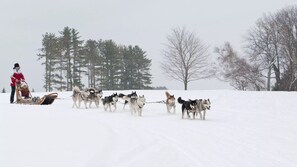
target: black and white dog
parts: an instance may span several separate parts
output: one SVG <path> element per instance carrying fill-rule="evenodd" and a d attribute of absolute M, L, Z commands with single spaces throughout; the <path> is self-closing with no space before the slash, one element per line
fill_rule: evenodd
<path fill-rule="evenodd" d="M 111 113 L 111 106 L 114 106 L 114 110 L 113 110 L 114 112 L 117 108 L 116 104 L 118 100 L 118 95 L 117 93 L 113 93 L 112 95 L 104 97 L 102 100 L 104 107 L 105 111 L 106 111 L 108 107 Z"/>
<path fill-rule="evenodd" d="M 182 104 L 182 118 L 183 120 L 184 116 L 185 111 L 190 119 L 190 114 L 188 113 L 193 113 L 193 119 L 195 119 L 196 111 L 197 104 L 196 100 L 191 100 L 187 101 L 183 100 L 180 96 L 178 99 L 178 103 Z"/>
<path fill-rule="evenodd" d="M 85 91 L 88 92 L 89 92 L 89 97 L 88 95 L 87 100 L 89 103 L 89 108 L 91 108 L 91 103 L 92 105 L 93 101 L 98 109 L 99 103 L 100 105 L 100 100 L 103 94 L 102 90 L 100 89 L 101 90 L 97 90 L 94 88 L 89 88 Z"/>
<path fill-rule="evenodd" d="M 127 95 L 125 95 L 121 93 L 119 94 L 119 98 L 123 99 L 124 100 L 124 104 L 123 109 L 125 108 L 126 104 L 130 104 L 132 101 L 132 103 L 136 101 L 138 97 L 137 93 L 135 92 L 137 91 L 132 91 L 132 93 Z"/>

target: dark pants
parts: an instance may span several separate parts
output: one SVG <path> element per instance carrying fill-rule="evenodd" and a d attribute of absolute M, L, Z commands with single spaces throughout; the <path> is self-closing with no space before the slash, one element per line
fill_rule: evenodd
<path fill-rule="evenodd" d="M 16 87 L 15 86 L 11 86 L 11 90 L 10 103 L 13 103 L 14 102 L 15 90 Z"/>

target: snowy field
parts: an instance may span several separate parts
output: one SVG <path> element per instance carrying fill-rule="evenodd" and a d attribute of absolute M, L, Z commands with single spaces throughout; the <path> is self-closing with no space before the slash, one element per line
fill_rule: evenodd
<path fill-rule="evenodd" d="M 177 114 L 167 114 L 165 104 L 156 103 L 147 103 L 144 108 L 143 117 L 131 116 L 128 105 L 123 111 L 123 104 L 118 102 L 118 110 L 113 113 L 104 110 L 101 103 L 98 109 L 94 106 L 90 109 L 80 109 L 72 108 L 71 92 L 59 93 L 59 98 L 51 106 L 41 106 L 9 104 L 9 94 L 0 94 L 0 167 L 7 167 L 296 167 L 297 161 L 297 92 L 245 92 L 220 90 L 221 91 L 168 91 L 174 94 L 176 98 L 180 96 L 185 99 L 192 98 L 210 98 L 212 105 L 211 111 L 207 112 L 206 120 L 181 119 L 181 105 L 177 103 Z M 165 91 L 136 91 L 140 95 L 144 94 L 148 102 L 153 102 L 165 100 Z M 104 96 L 111 95 L 112 91 L 104 91 Z M 46 93 L 33 93 L 33 96 L 41 96 Z M 132 91 L 117 91 L 121 93 L 129 93 Z"/>

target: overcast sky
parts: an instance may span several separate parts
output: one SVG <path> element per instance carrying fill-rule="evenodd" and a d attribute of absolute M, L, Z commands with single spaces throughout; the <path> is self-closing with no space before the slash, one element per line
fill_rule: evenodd
<path fill-rule="evenodd" d="M 256 21 L 263 16 L 264 13 L 274 13 L 279 10 L 290 5 L 296 5 L 296 0 L 248 0 L 244 1 L 236 0 L 135 0 L 21 0 L 0 0 L 0 18 L 1 24 L 0 28 L 1 40 L 0 39 L 1 68 L 0 77 L 1 75 L 0 89 L 5 88 L 10 91 L 10 77 L 12 73 L 13 64 L 17 62 L 19 63 L 29 85 L 37 91 L 42 91 L 44 67 L 37 59 L 38 50 L 41 46 L 42 35 L 48 32 L 54 33 L 57 35 L 67 26 L 74 28 L 79 32 L 83 40 L 93 39 L 95 40 L 104 39 L 113 39 L 117 44 L 130 45 L 138 45 L 146 52 L 149 59 L 152 59 L 152 64 L 153 86 L 165 86 L 170 89 L 183 89 L 183 84 L 179 82 L 171 80 L 164 75 L 160 69 L 160 62 L 162 59 L 162 51 L 166 42 L 166 36 L 171 33 L 172 28 L 178 27 L 185 27 L 190 31 L 194 31 L 201 40 L 211 46 L 209 50 L 212 56 L 214 46 L 222 46 L 225 41 L 229 41 L 237 50 L 241 50 L 244 40 L 243 36 L 247 34 L 248 29 L 254 26 Z M 233 89 L 226 83 L 220 82 L 216 80 L 205 80 L 189 83 L 189 89 Z"/>

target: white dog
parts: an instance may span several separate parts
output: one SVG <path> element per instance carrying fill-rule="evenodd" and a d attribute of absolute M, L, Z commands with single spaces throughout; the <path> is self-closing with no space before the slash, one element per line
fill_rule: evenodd
<path fill-rule="evenodd" d="M 137 98 L 131 98 L 130 100 L 130 104 L 129 102 L 131 111 L 132 116 L 134 114 L 138 114 L 138 116 L 142 116 L 143 107 L 144 107 L 146 100 L 143 94 L 142 96 L 140 96 Z"/>
<path fill-rule="evenodd" d="M 205 120 L 206 110 L 210 110 L 211 104 L 210 100 L 209 99 L 205 100 L 207 99 L 198 99 L 200 100 L 196 100 L 197 104 L 196 110 L 196 114 L 197 116 L 199 112 L 200 118 L 201 120 Z"/>
<path fill-rule="evenodd" d="M 81 102 L 83 101 L 85 105 L 85 108 L 87 108 L 87 105 L 88 97 L 90 94 L 90 92 L 81 91 L 77 86 L 74 86 L 73 89 L 73 93 L 72 97 L 73 101 L 73 105 L 72 107 L 73 109 L 75 105 L 77 107 L 75 108 L 80 108 Z"/>

